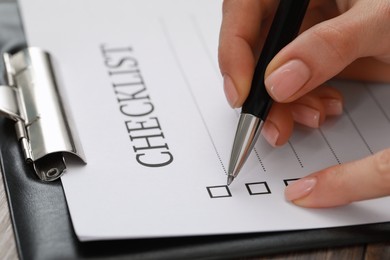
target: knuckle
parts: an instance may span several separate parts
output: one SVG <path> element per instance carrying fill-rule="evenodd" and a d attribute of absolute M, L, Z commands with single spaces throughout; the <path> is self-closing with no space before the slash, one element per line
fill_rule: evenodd
<path fill-rule="evenodd" d="M 332 167 L 328 170 L 327 174 L 332 177 L 332 186 L 333 190 L 342 190 L 343 188 L 346 184 L 346 180 L 343 176 L 345 175 L 344 169 L 341 167 L 339 167 L 335 166 L 337 167 Z"/>
<path fill-rule="evenodd" d="M 321 26 L 316 27 L 313 31 L 314 36 L 318 38 L 319 42 L 323 47 L 326 51 L 329 56 L 334 58 L 343 62 L 350 62 L 354 60 L 358 55 L 358 45 L 353 43 L 355 42 L 350 39 L 353 37 L 354 31 L 352 28 L 347 29 L 347 26 L 343 26 L 341 30 L 330 24 L 328 23 Z"/>
<path fill-rule="evenodd" d="M 320 172 L 322 176 L 323 180 L 323 181 L 327 183 L 327 189 L 329 189 L 329 191 L 335 191 L 342 190 L 342 189 L 345 185 L 345 178 L 342 177 L 345 175 L 344 168 L 339 166 L 331 166 L 331 167 L 324 169 Z"/>

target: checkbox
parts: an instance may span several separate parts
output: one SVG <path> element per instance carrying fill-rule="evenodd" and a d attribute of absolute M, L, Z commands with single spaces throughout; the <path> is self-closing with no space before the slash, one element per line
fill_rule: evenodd
<path fill-rule="evenodd" d="M 207 190 L 209 194 L 210 198 L 217 198 L 232 197 L 232 196 L 229 189 L 227 185 L 221 185 L 219 186 L 213 186 L 207 187 Z"/>
<path fill-rule="evenodd" d="M 271 192 L 269 188 L 267 183 L 265 182 L 257 182 L 253 183 L 249 183 L 245 184 L 248 191 L 250 195 L 258 195 L 267 194 L 271 194 Z"/>
<path fill-rule="evenodd" d="M 300 178 L 296 178 L 292 179 L 285 179 L 284 182 L 285 186 L 287 186 L 295 181 L 299 179 Z"/>

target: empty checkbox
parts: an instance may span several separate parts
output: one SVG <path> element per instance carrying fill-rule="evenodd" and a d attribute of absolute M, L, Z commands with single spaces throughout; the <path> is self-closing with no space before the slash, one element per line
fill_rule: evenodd
<path fill-rule="evenodd" d="M 207 190 L 209 194 L 210 198 L 219 198 L 230 197 L 232 196 L 229 189 L 227 185 L 221 185 L 219 186 L 213 186 L 207 187 Z"/>
<path fill-rule="evenodd" d="M 248 191 L 250 195 L 256 195 L 271 194 L 271 192 L 266 182 L 256 182 L 254 183 L 249 183 L 245 184 Z"/>

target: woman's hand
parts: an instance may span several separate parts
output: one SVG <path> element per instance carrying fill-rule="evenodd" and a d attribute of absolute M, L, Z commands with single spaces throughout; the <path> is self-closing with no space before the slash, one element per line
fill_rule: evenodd
<path fill-rule="evenodd" d="M 265 84 L 269 93 L 275 102 L 265 123 L 262 133 L 269 143 L 276 146 L 286 143 L 292 132 L 294 121 L 310 127 L 318 127 L 328 116 L 342 114 L 342 98 L 339 92 L 324 83 L 332 77 L 350 78 L 362 80 L 390 82 L 390 2 L 386 0 L 312 0 L 310 4 L 299 36 L 277 54 L 268 66 L 265 77 Z M 278 3 L 274 0 L 225 0 L 223 7 L 223 19 L 220 35 L 219 57 L 220 69 L 224 79 L 224 90 L 228 101 L 232 107 L 240 107 L 248 95 L 255 66 Z M 308 207 L 328 207 L 342 205 L 355 201 L 390 195 L 390 148 L 367 158 L 355 162 L 331 167 L 297 181 L 287 187 L 285 194 L 287 199 L 301 206 Z"/>

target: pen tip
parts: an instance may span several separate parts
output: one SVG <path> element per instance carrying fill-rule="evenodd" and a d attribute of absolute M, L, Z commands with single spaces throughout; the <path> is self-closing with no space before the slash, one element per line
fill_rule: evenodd
<path fill-rule="evenodd" d="M 234 176 L 230 175 L 228 175 L 227 184 L 228 186 L 233 182 L 234 178 Z"/>

